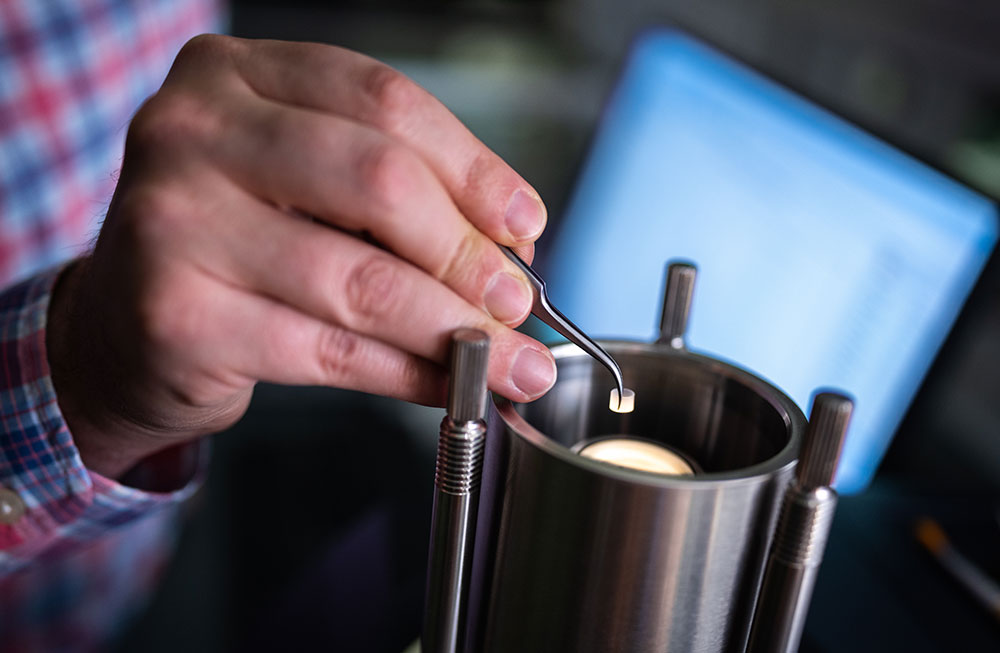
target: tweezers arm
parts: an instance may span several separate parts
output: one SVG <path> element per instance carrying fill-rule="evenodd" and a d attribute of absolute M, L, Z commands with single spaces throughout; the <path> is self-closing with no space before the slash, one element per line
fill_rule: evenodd
<path fill-rule="evenodd" d="M 498 245 L 504 254 L 524 272 L 534 289 L 532 312 L 537 318 L 594 358 L 609 370 L 615 379 L 619 398 L 624 395 L 624 387 L 622 373 L 616 361 L 595 341 L 588 336 L 570 320 L 551 304 L 548 298 L 544 280 L 508 246 Z"/>

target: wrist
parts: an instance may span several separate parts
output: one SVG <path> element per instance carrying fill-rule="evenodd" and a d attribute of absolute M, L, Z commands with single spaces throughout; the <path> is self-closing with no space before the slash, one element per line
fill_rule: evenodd
<path fill-rule="evenodd" d="M 51 376 L 59 406 L 84 465 L 89 469 L 108 478 L 118 479 L 141 460 L 172 444 L 157 437 L 105 407 L 120 401 L 120 395 L 112 388 L 122 380 L 114 378 L 109 366 L 111 354 L 94 319 L 93 303 L 89 302 L 85 281 L 88 270 L 89 258 L 84 258 L 68 265 L 57 280 L 51 293 L 46 332 L 46 347 Z"/>

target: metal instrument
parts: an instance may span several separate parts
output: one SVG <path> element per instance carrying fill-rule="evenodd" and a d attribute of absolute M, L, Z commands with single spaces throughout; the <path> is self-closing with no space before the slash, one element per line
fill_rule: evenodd
<path fill-rule="evenodd" d="M 545 281 L 509 247 L 500 245 L 500 249 L 526 275 L 534 290 L 533 297 L 532 314 L 599 362 L 611 372 L 614 377 L 619 396 L 619 407 L 624 394 L 624 387 L 621 369 L 616 361 L 604 348 L 591 338 L 551 304 L 547 295 Z"/>
<path fill-rule="evenodd" d="M 475 535 L 486 429 L 487 373 L 489 338 L 484 332 L 473 329 L 460 329 L 453 333 L 447 414 L 441 424 L 436 467 L 424 626 L 422 636 L 422 652 L 427 653 L 455 653 L 462 650 L 465 630 L 465 613 L 470 575 L 470 561 Z"/>
<path fill-rule="evenodd" d="M 738 652 L 745 650 L 754 607 L 784 489 L 790 481 L 807 420 L 792 400 L 764 380 L 725 362 L 689 351 L 683 343 L 695 277 L 694 266 L 675 263 L 669 267 L 660 336 L 656 342 L 616 341 L 602 343 L 622 366 L 624 381 L 644 400 L 628 415 L 609 411 L 600 366 L 577 348 L 564 345 L 553 348 L 559 380 L 550 392 L 534 402 L 519 405 L 494 396 L 490 417 L 475 559 L 483 574 L 474 578 L 470 595 L 470 631 L 466 653 L 543 652 L 547 653 Z M 620 434 L 658 442 L 693 459 L 701 470 L 693 476 L 668 476 L 618 467 L 575 454 L 574 447 L 610 434 Z"/>
<path fill-rule="evenodd" d="M 814 586 L 829 534 L 837 502 L 837 493 L 831 488 L 853 408 L 853 401 L 844 395 L 826 392 L 815 396 L 794 482 L 785 495 L 755 615 L 748 652 L 753 653 L 794 653 L 798 650 Z"/>
<path fill-rule="evenodd" d="M 448 416 L 442 426 L 423 645 L 425 653 L 647 653 L 745 653 L 754 623 L 756 650 L 772 650 L 766 642 L 796 642 L 829 523 L 830 481 L 846 422 L 836 402 L 819 396 L 811 427 L 797 405 L 781 391 L 745 369 L 687 349 L 685 334 L 696 275 L 694 265 L 675 263 L 669 266 L 659 336 L 655 342 L 605 341 L 606 359 L 566 344 L 553 347 L 559 379 L 550 392 L 532 403 L 516 404 L 497 396 L 487 403 L 488 431 L 482 436 L 479 404 L 465 413 L 452 398 L 473 385 L 454 359 Z M 612 435 L 647 440 L 681 454 L 695 463 L 695 475 L 677 476 L 629 469 L 576 454 L 581 446 Z M 607 360 L 621 363 L 621 379 L 644 398 L 631 414 L 608 411 L 603 368 Z M 799 547 L 804 567 L 789 566 L 780 552 Z M 528 272 L 539 291 L 539 311 L 546 316 L 544 282 Z M 794 483 L 797 456 L 807 428 L 811 433 Z M 771 547 L 783 500 L 786 507 L 778 543 Z M 758 602 L 765 567 L 771 580 Z M 465 396 L 483 397 L 483 384 Z M 765 619 L 777 620 L 767 633 Z M 841 433 L 836 443 L 825 434 Z"/>

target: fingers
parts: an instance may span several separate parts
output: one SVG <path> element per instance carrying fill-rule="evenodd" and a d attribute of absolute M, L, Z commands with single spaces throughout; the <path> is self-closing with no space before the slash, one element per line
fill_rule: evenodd
<path fill-rule="evenodd" d="M 226 364 L 249 378 L 282 384 L 321 385 L 352 389 L 434 406 L 443 405 L 447 386 L 446 374 L 443 368 L 424 359 L 379 341 L 315 319 L 279 302 L 233 289 L 228 289 L 213 301 L 214 324 L 219 325 L 214 337 L 218 350 L 226 352 Z"/>
<path fill-rule="evenodd" d="M 465 299 L 507 325 L 518 325 L 529 315 L 533 292 L 524 275 L 502 253 L 493 241 L 464 218 L 433 171 L 409 149 L 369 128 L 347 120 L 297 108 L 261 106 L 246 123 L 232 126 L 225 142 L 223 167 L 233 172 L 242 187 L 279 205 L 292 205 L 349 231 L 365 231 L 397 255 L 412 262 L 456 291 Z M 254 152 L 269 151 L 269 158 L 262 161 Z"/>
<path fill-rule="evenodd" d="M 248 92 L 233 98 L 233 84 L 203 59 L 246 61 L 246 70 L 267 69 L 273 53 L 232 38 L 208 37 L 195 39 L 185 47 L 164 89 L 172 89 L 153 101 L 156 110 L 140 112 L 130 130 L 131 150 L 157 154 L 168 150 L 193 148 L 216 157 L 214 164 L 237 180 L 247 191 L 277 205 L 295 208 L 318 216 L 346 230 L 367 233 L 401 257 L 410 260 L 503 323 L 513 326 L 523 321 L 531 308 L 532 290 L 523 275 L 463 213 L 441 177 L 418 151 L 382 132 L 337 115 L 266 101 Z M 472 148 L 493 158 L 515 186 L 523 183 L 428 94 L 424 104 L 437 110 L 428 125 L 443 121 L 462 144 L 451 144 L 445 136 L 432 146 L 419 139 L 432 160 L 455 156 L 459 150 Z M 305 51 L 317 65 L 324 55 L 371 67 L 375 62 L 356 54 L 321 46 L 309 46 Z M 301 53 L 290 44 L 276 44 L 272 47 L 286 58 L 276 63 L 289 66 L 284 76 L 306 65 L 292 60 Z M 331 101 L 357 105 L 358 89 L 341 90 L 334 83 Z M 530 261 L 534 251 L 530 243 L 518 248 L 523 258 Z M 182 89 L 188 84 L 202 90 L 198 99 Z M 225 98 L 205 105 L 206 99 L 221 93 Z M 346 76 L 332 66 L 325 76 Z M 488 176 L 473 175 L 491 189 Z M 154 155 L 152 166 L 167 158 Z"/>
<path fill-rule="evenodd" d="M 185 365 L 172 362 L 185 355 L 170 324 L 193 311 L 151 310 L 143 315 L 163 315 L 164 331 L 154 349 L 170 353 L 159 360 L 178 377 L 174 387 L 190 386 L 192 378 L 209 379 L 237 393 L 254 379 L 342 386 L 431 403 L 442 401 L 442 376 L 451 334 L 458 327 L 480 327 L 491 336 L 490 388 L 518 402 L 538 398 L 555 382 L 555 365 L 550 353 L 537 342 L 508 328 L 527 317 L 533 294 L 522 273 L 497 249 L 496 241 L 516 247 L 530 261 L 533 239 L 545 224 L 544 210 L 530 186 L 479 142 L 442 105 L 412 83 L 369 59 L 330 47 L 261 44 L 214 38 L 193 40 L 178 60 L 161 92 L 137 115 L 130 129 L 121 189 L 109 224 L 143 242 L 156 257 L 138 256 L 135 263 L 144 273 L 162 278 L 168 266 L 185 265 L 187 272 L 207 278 L 219 292 L 180 293 L 176 282 L 166 297 L 198 305 L 193 321 L 180 320 L 179 332 L 199 354 Z M 317 217 L 337 229 L 300 218 L 303 214 Z"/>
<path fill-rule="evenodd" d="M 388 346 L 444 365 L 447 359 L 451 333 L 461 325 L 484 329 L 491 337 L 490 388 L 516 401 L 532 400 L 545 393 L 555 380 L 555 367 L 550 353 L 539 343 L 500 324 L 419 269 L 347 234 L 305 221 L 289 218 L 277 210 L 248 202 L 240 206 L 238 230 L 224 236 L 230 243 L 211 258 L 218 264 L 213 273 L 231 282 L 284 303 L 320 322 L 384 343 Z"/>
<path fill-rule="evenodd" d="M 162 380 L 190 406 L 211 407 L 253 385 L 257 380 L 294 385 L 325 385 L 382 394 L 426 404 L 441 405 L 445 390 L 445 372 L 439 365 L 376 340 L 324 322 L 283 304 L 187 268 L 170 273 L 170 283 L 162 283 L 144 299 L 147 331 L 158 355 L 173 364 L 158 367 L 168 371 Z"/>
<path fill-rule="evenodd" d="M 339 115 L 374 127 L 398 140 L 418 153 L 440 179 L 460 210 L 475 226 L 497 242 L 513 246 L 532 243 L 543 230 L 547 219 L 546 210 L 536 191 L 494 153 L 485 146 L 432 95 L 392 68 L 360 54 L 326 45 L 272 41 L 234 41 L 232 59 L 245 82 L 260 95 L 281 102 Z"/>

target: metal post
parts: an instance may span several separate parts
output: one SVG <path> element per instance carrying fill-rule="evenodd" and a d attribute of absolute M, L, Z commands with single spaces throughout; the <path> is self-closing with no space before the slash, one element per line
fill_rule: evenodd
<path fill-rule="evenodd" d="M 459 653 L 464 639 L 465 617 L 475 531 L 486 429 L 485 418 L 489 338 L 483 331 L 461 328 L 453 335 L 448 412 L 441 425 L 436 468 L 434 505 L 432 515 L 426 603 L 422 643 L 422 653 Z"/>
<path fill-rule="evenodd" d="M 837 493 L 831 488 L 854 403 L 847 397 L 836 393 L 820 393 L 815 396 L 795 479 L 785 495 L 753 622 L 748 649 L 750 653 L 795 653 L 798 649 L 813 589 L 827 541 L 837 502 Z"/>

